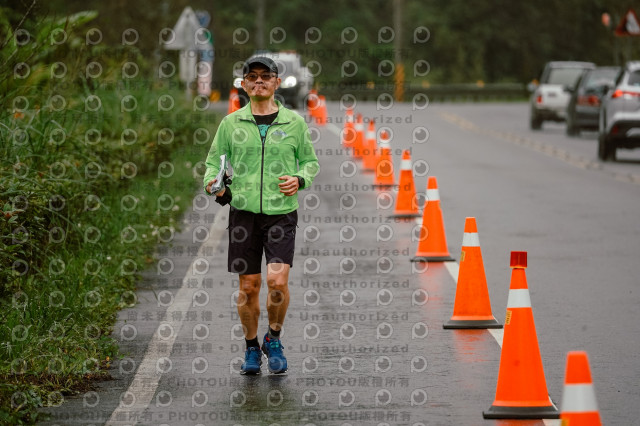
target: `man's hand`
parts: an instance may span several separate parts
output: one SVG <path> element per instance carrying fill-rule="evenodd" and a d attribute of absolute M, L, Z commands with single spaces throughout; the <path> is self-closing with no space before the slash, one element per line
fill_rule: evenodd
<path fill-rule="evenodd" d="M 213 179 L 208 183 L 206 187 L 206 190 L 210 195 L 213 184 L 217 183 L 217 179 Z M 221 190 L 214 194 L 218 197 L 223 195 L 225 191 L 226 187 L 223 186 Z"/>
<path fill-rule="evenodd" d="M 285 175 L 280 177 L 279 176 L 279 180 L 283 180 L 285 182 L 279 183 L 280 192 L 287 196 L 292 196 L 297 192 L 299 187 L 298 178 L 294 176 Z"/>

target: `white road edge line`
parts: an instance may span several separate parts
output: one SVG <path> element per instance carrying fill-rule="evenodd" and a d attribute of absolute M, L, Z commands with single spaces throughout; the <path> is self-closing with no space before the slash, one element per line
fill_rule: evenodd
<path fill-rule="evenodd" d="M 331 123 L 327 123 L 327 129 L 333 133 L 337 136 L 339 136 L 341 132 L 341 130 L 335 125 Z"/>
<path fill-rule="evenodd" d="M 201 277 L 202 275 L 193 273 L 195 265 L 202 257 L 205 248 L 210 246 L 217 247 L 226 228 L 226 222 L 227 214 L 225 209 L 224 213 L 218 210 L 209 231 L 209 238 L 200 247 L 196 257 L 190 265 L 188 270 L 183 279 L 182 285 L 175 295 L 174 301 L 167 309 L 166 321 L 159 324 L 150 341 L 145 354 L 128 389 L 122 394 L 118 407 L 114 410 L 105 426 L 122 426 L 136 424 L 150 404 L 157 389 L 162 374 L 159 370 L 158 365 L 160 361 L 170 356 L 175 340 L 183 325 L 183 320 L 174 320 L 173 312 L 186 312 L 191 305 L 194 293 L 200 289 L 196 288 L 189 288 L 186 284 L 190 278 Z M 160 327 L 165 329 L 168 324 L 172 331 L 170 337 L 162 337 L 160 333 Z M 124 401 L 125 398 L 132 401 Z"/>
<path fill-rule="evenodd" d="M 458 280 L 459 270 L 459 264 L 456 262 L 443 262 L 446 268 L 453 280 L 456 285 Z M 486 329 L 494 338 L 500 347 L 501 349 L 502 346 L 504 331 L 503 329 Z M 561 426 L 561 421 L 557 419 L 542 419 L 545 426 Z"/>

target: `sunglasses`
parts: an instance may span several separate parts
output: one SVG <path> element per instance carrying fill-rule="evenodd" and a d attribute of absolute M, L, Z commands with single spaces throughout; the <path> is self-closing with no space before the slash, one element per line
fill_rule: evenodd
<path fill-rule="evenodd" d="M 257 80 L 259 76 L 262 80 L 263 81 L 269 81 L 276 76 L 275 75 L 274 73 L 264 73 L 260 74 L 254 73 L 249 73 L 243 77 L 249 81 L 253 82 L 257 81 Z"/>

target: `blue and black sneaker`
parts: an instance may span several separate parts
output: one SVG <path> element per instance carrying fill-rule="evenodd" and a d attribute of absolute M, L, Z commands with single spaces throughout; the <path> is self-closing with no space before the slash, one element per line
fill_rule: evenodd
<path fill-rule="evenodd" d="M 287 372 L 287 361 L 283 353 L 283 348 L 280 339 L 269 338 L 267 333 L 264 337 L 262 348 L 262 350 L 268 358 L 268 368 L 271 373 L 280 374 Z"/>
<path fill-rule="evenodd" d="M 245 352 L 245 362 L 242 364 L 240 373 L 244 375 L 257 375 L 261 373 L 262 356 L 262 352 L 259 347 L 248 347 Z"/>

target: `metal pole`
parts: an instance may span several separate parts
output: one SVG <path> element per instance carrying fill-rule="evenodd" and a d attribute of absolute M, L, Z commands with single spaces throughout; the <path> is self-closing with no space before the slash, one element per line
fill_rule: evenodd
<path fill-rule="evenodd" d="M 264 0 L 257 0 L 256 21 L 255 23 L 256 27 L 256 47 L 259 51 L 265 49 L 264 35 L 265 31 L 264 25 L 265 23 L 265 7 Z"/>
<path fill-rule="evenodd" d="M 404 98 L 404 86 L 405 82 L 404 65 L 402 62 L 402 20 L 403 0 L 393 0 L 393 14 L 394 36 L 394 55 L 395 73 L 394 84 L 395 82 L 394 99 L 397 101 L 402 102 Z"/>

